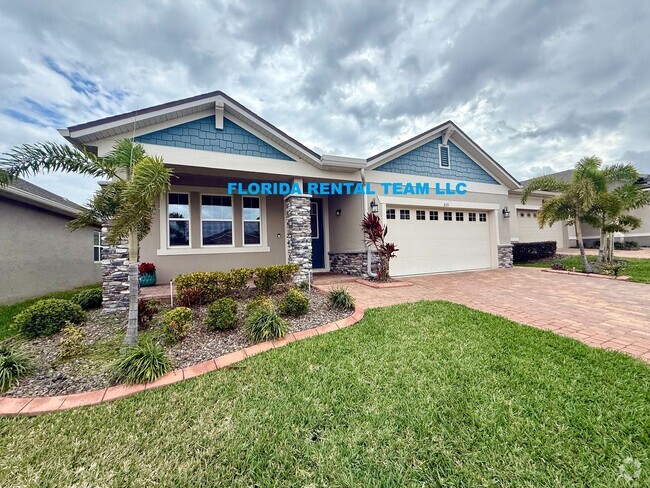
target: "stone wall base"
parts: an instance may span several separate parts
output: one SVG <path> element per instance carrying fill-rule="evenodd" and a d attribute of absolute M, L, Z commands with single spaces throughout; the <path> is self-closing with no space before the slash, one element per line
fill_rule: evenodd
<path fill-rule="evenodd" d="M 117 246 L 111 245 L 106 242 L 106 238 L 108 233 L 108 226 L 104 225 L 101 232 L 101 240 L 102 248 L 101 253 L 103 309 L 104 312 L 127 312 L 129 307 L 129 290 L 128 275 L 129 261 L 128 244 L 125 239 Z"/>
<path fill-rule="evenodd" d="M 506 245 L 497 245 L 498 251 L 498 268 L 509 268 L 513 267 L 513 247 L 511 243 Z"/>
<path fill-rule="evenodd" d="M 347 252 L 329 252 L 330 272 L 367 278 L 369 277 L 367 270 L 367 251 L 351 251 Z M 377 264 L 379 259 L 377 253 L 373 251 L 372 256 L 372 271 L 377 272 Z"/>

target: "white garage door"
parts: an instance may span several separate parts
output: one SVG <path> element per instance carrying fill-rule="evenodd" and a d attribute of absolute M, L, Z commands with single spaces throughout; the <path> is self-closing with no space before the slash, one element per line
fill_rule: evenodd
<path fill-rule="evenodd" d="M 563 237 L 563 230 L 562 225 L 559 221 L 552 226 L 545 226 L 540 230 L 537 218 L 537 211 L 533 210 L 529 210 L 517 209 L 517 221 L 519 242 L 529 242 L 552 241 L 558 242 L 558 247 L 562 247 Z"/>
<path fill-rule="evenodd" d="M 388 240 L 396 243 L 399 250 L 395 259 L 391 261 L 391 276 L 433 273 L 491 268 L 492 258 L 490 239 L 490 217 L 487 212 L 478 210 L 452 210 L 441 208 L 420 209 L 412 207 L 388 206 L 386 212 L 386 223 L 389 229 Z"/>

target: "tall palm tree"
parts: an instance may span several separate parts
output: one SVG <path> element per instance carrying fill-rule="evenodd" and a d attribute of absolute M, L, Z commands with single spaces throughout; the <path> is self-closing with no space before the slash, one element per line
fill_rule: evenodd
<path fill-rule="evenodd" d="M 138 250 L 140 240 L 149 233 L 156 204 L 161 195 L 169 189 L 172 171 L 164 165 L 162 158 L 146 155 L 143 146 L 128 139 L 118 140 L 108 155 L 100 157 L 85 150 L 58 143 L 48 142 L 17 146 L 0 157 L 0 186 L 8 185 L 16 178 L 43 172 L 60 171 L 85 175 L 111 180 L 101 187 L 69 226 L 73 230 L 100 222 L 112 221 L 107 237 L 108 244 L 116 244 L 128 238 L 129 262 L 129 290 L 130 294 L 128 322 L 125 344 L 134 346 L 137 342 L 138 312 L 138 277 L 137 272 Z"/>
<path fill-rule="evenodd" d="M 585 251 L 581 225 L 590 214 L 603 185 L 606 187 L 606 183 L 598 174 L 602 161 L 595 156 L 581 158 L 576 164 L 571 180 L 567 181 L 553 176 L 542 176 L 532 179 L 525 185 L 521 200 L 524 204 L 534 191 L 544 191 L 553 192 L 557 194 L 545 200 L 538 213 L 538 222 L 541 229 L 545 225 L 551 225 L 559 221 L 569 221 L 575 228 L 576 237 L 585 272 L 591 273 L 592 269 L 587 258 Z"/>

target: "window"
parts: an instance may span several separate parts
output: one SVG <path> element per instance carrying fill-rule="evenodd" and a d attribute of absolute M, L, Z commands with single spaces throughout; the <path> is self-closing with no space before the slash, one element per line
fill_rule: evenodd
<path fill-rule="evenodd" d="M 318 202 L 310 202 L 311 237 L 313 239 L 319 239 L 319 225 L 318 206 Z"/>
<path fill-rule="evenodd" d="M 424 210 L 416 210 L 416 220 L 426 220 L 426 214 Z"/>
<path fill-rule="evenodd" d="M 448 211 L 445 211 L 444 214 L 444 221 L 452 221 L 452 212 Z"/>
<path fill-rule="evenodd" d="M 487 220 L 487 214 L 485 213 L 479 213 L 479 221 L 482 222 L 486 222 Z"/>
<path fill-rule="evenodd" d="M 261 220 L 260 199 L 257 197 L 243 197 L 242 202 L 243 232 L 244 237 L 243 242 L 244 245 L 261 245 Z"/>
<path fill-rule="evenodd" d="M 472 222 L 476 222 L 477 218 L 476 213 L 474 212 L 469 212 L 468 215 L 468 221 Z"/>
<path fill-rule="evenodd" d="M 396 218 L 395 209 L 387 209 L 386 212 L 386 219 L 392 220 Z"/>
<path fill-rule="evenodd" d="M 527 213 L 527 217 L 531 217 L 531 213 Z"/>
<path fill-rule="evenodd" d="M 208 195 L 201 195 L 201 202 L 202 246 L 229 246 L 233 244 L 233 221 L 232 200 L 230 196 Z"/>
<path fill-rule="evenodd" d="M 443 144 L 439 145 L 439 155 L 440 167 L 445 168 L 450 168 L 449 147 L 446 145 L 441 145 Z"/>
<path fill-rule="evenodd" d="M 524 217 L 524 213 L 522 211 L 520 214 L 520 217 Z"/>
<path fill-rule="evenodd" d="M 403 220 L 410 220 L 410 210 L 406 209 L 400 209 L 400 219 Z"/>
<path fill-rule="evenodd" d="M 429 219 L 437 221 L 438 219 L 438 211 L 429 211 Z"/>
<path fill-rule="evenodd" d="M 169 246 L 190 246 L 190 217 L 189 194 L 185 193 L 168 193 L 168 222 Z"/>
<path fill-rule="evenodd" d="M 463 221 L 464 219 L 464 213 L 462 212 L 456 212 L 455 215 L 455 220 L 458 221 Z"/>
<path fill-rule="evenodd" d="M 100 262 L 101 260 L 101 233 L 98 231 L 94 231 L 93 234 L 93 250 L 94 262 Z"/>

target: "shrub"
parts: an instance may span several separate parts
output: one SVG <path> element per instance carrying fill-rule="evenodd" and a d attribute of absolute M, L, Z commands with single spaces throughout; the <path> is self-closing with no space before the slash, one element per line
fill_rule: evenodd
<path fill-rule="evenodd" d="M 46 299 L 38 302 L 28 308 L 16 316 L 14 320 L 19 330 L 28 337 L 32 338 L 34 337 L 51 335 L 59 331 L 67 322 L 71 322 L 75 324 L 81 323 L 85 318 L 85 314 L 79 305 L 69 300 L 57 299 Z"/>
<path fill-rule="evenodd" d="M 566 266 L 561 262 L 555 262 L 551 264 L 551 269 L 556 270 L 566 270 Z"/>
<path fill-rule="evenodd" d="M 258 292 L 263 294 L 272 293 L 276 287 L 281 284 L 288 284 L 300 269 L 296 264 L 287 264 L 285 265 L 269 266 L 257 268 L 254 271 L 254 283 Z"/>
<path fill-rule="evenodd" d="M 309 308 L 309 298 L 296 289 L 290 289 L 282 299 L 279 304 L 278 310 L 281 315 L 298 317 L 306 314 Z"/>
<path fill-rule="evenodd" d="M 14 384 L 18 382 L 21 377 L 33 371 L 33 358 L 29 353 L 17 344 L 5 341 L 0 344 L 0 394 L 4 393 Z"/>
<path fill-rule="evenodd" d="M 545 241 L 541 242 L 531 242 L 527 243 L 515 242 L 513 245 L 513 261 L 515 264 L 519 264 L 551 258 L 555 256 L 557 247 L 556 241 Z"/>
<path fill-rule="evenodd" d="M 271 312 L 274 310 L 273 304 L 272 300 L 268 297 L 261 295 L 256 297 L 247 303 L 245 310 L 246 315 L 248 316 L 261 309 Z"/>
<path fill-rule="evenodd" d="M 116 382 L 123 382 L 131 384 L 150 382 L 155 380 L 170 371 L 172 367 L 172 363 L 162 347 L 150 341 L 144 341 L 139 344 L 128 349 L 123 356 L 115 364 L 113 368 L 113 380 Z"/>
<path fill-rule="evenodd" d="M 207 308 L 205 323 L 209 330 L 229 330 L 235 328 L 237 324 L 237 303 L 231 298 L 224 297 L 217 300 Z"/>
<path fill-rule="evenodd" d="M 59 346 L 59 357 L 64 358 L 68 358 L 77 357 L 81 355 L 85 352 L 86 348 L 85 340 L 86 336 L 85 330 L 80 327 L 68 322 L 62 331 L 62 334 Z"/>
<path fill-rule="evenodd" d="M 163 322 L 163 332 L 168 341 L 172 343 L 176 343 L 185 338 L 192 324 L 193 315 L 191 309 L 184 307 L 178 307 L 171 310 L 166 313 Z"/>
<path fill-rule="evenodd" d="M 176 288 L 177 300 L 182 306 L 189 307 L 195 306 L 214 301 L 217 292 L 214 280 L 215 278 L 213 273 L 201 272 L 182 274 L 175 277 L 173 281 Z"/>
<path fill-rule="evenodd" d="M 282 318 L 277 315 L 275 311 L 262 308 L 258 308 L 246 317 L 244 330 L 248 338 L 254 342 L 260 342 L 284 337 L 288 331 L 288 324 Z"/>
<path fill-rule="evenodd" d="M 634 241 L 626 241 L 624 242 L 623 243 L 623 249 L 628 250 L 635 250 L 639 249 L 639 245 L 638 242 Z"/>
<path fill-rule="evenodd" d="M 146 329 L 153 318 L 160 310 L 162 305 L 160 301 L 154 300 L 142 300 L 142 299 L 138 301 L 138 325 L 140 329 Z"/>
<path fill-rule="evenodd" d="M 600 263 L 599 273 L 601 274 L 618 277 L 621 271 L 625 269 L 627 262 L 623 261 L 613 261 L 610 263 Z"/>
<path fill-rule="evenodd" d="M 248 280 L 253 276 L 253 269 L 247 268 L 240 268 L 236 269 L 232 269 L 229 273 L 225 273 L 224 280 L 227 285 L 227 292 L 239 295 L 243 294 L 247 286 Z"/>
<path fill-rule="evenodd" d="M 342 287 L 338 287 L 331 290 L 328 294 L 328 301 L 330 305 L 334 308 L 345 310 L 346 309 L 350 310 L 354 309 L 355 305 L 354 298 L 350 294 L 346 288 Z"/>
<path fill-rule="evenodd" d="M 102 301 L 103 301 L 101 288 L 94 288 L 92 289 L 86 290 L 79 293 L 74 297 L 74 301 L 81 306 L 82 309 L 87 310 L 98 308 L 102 307 Z"/>

